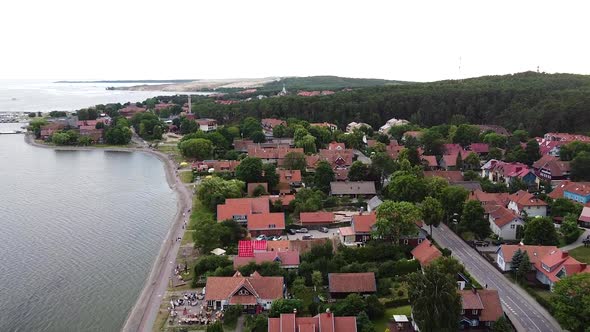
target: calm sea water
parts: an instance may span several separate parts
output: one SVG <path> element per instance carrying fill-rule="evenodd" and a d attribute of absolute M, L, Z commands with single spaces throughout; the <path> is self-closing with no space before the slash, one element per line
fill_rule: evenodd
<path fill-rule="evenodd" d="M 135 91 L 105 90 L 110 86 L 127 86 L 136 84 L 94 83 L 54 83 L 49 80 L 0 80 L 0 111 L 25 112 L 37 111 L 46 112 L 54 110 L 71 111 L 98 104 L 113 103 L 137 102 L 159 95 L 175 95 L 175 92 L 149 91 Z M 195 94 L 208 94 L 206 93 L 191 93 Z"/>
<path fill-rule="evenodd" d="M 57 151 L 33 147 L 25 143 L 23 135 L 0 135 L 0 331 L 118 331 L 139 294 L 175 213 L 177 200 L 174 193 L 167 185 L 162 163 L 154 157 L 140 153 L 92 151 Z M 4 130 L 15 129 L 0 124 Z"/>

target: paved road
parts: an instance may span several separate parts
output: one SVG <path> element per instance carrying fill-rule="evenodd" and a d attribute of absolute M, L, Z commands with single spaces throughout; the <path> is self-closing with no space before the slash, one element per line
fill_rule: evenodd
<path fill-rule="evenodd" d="M 584 231 L 580 237 L 574 242 L 570 244 L 560 248 L 561 249 L 567 251 L 574 249 L 583 245 L 583 241 L 589 236 L 590 236 L 590 229 L 584 229 Z"/>
<path fill-rule="evenodd" d="M 543 332 L 562 331 L 555 319 L 529 295 L 519 287 L 515 285 L 504 276 L 473 249 L 469 246 L 456 235 L 445 225 L 441 224 L 438 228 L 433 230 L 433 238 L 439 244 L 452 250 L 452 255 L 461 261 L 472 276 L 482 285 L 488 285 L 488 288 L 498 290 L 504 310 L 516 326 L 518 331 L 534 331 Z"/>
<path fill-rule="evenodd" d="M 372 160 L 361 152 L 361 151 L 354 149 L 353 152 L 353 154 L 357 156 L 357 160 L 362 162 L 363 164 L 370 165 L 372 164 Z"/>

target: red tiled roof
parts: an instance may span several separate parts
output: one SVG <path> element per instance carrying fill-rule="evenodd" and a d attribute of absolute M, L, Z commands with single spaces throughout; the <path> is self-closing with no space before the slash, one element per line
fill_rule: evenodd
<path fill-rule="evenodd" d="M 278 318 L 268 318 L 268 332 L 357 332 L 356 325 L 356 317 L 352 316 L 348 317 L 336 317 L 330 313 L 322 313 L 312 317 L 298 317 L 293 313 L 284 313 Z"/>
<path fill-rule="evenodd" d="M 563 180 L 565 181 L 562 181 L 554 187 L 552 191 L 548 194 L 549 197 L 553 199 L 562 198 L 564 197 L 564 191 L 567 186 L 572 182 L 568 180 Z"/>
<path fill-rule="evenodd" d="M 432 167 L 436 167 L 438 166 L 438 162 L 437 161 L 436 156 L 428 155 L 422 155 L 421 158 L 421 160 L 426 162 L 427 166 Z"/>
<path fill-rule="evenodd" d="M 372 229 L 376 222 L 376 213 L 371 213 L 360 215 L 353 215 L 351 225 L 355 233 L 371 233 Z"/>
<path fill-rule="evenodd" d="M 590 268 L 586 263 L 582 263 L 572 257 L 567 252 L 557 249 L 549 252 L 549 253 L 542 257 L 540 261 L 535 262 L 535 268 L 553 282 L 556 282 L 560 280 L 559 274 L 561 270 L 565 270 L 566 276 L 570 276 L 579 273 L 590 273 Z M 547 266 L 551 271 L 547 271 L 543 266 L 543 265 Z"/>
<path fill-rule="evenodd" d="M 217 207 L 217 221 L 221 221 L 229 219 L 232 219 L 234 215 L 244 215 L 249 217 L 249 215 L 254 214 L 268 213 L 270 210 L 268 197 L 259 197 L 255 198 L 244 198 L 226 199 L 225 204 L 219 204 Z"/>
<path fill-rule="evenodd" d="M 253 214 L 248 216 L 248 220 L 247 225 L 248 230 L 276 230 L 274 229 L 285 230 L 285 224 L 284 213 L 280 212 L 278 213 L 271 213 Z"/>
<path fill-rule="evenodd" d="M 330 142 L 328 146 L 328 150 L 345 150 L 346 148 L 345 143 L 341 143 L 332 141 L 333 142 Z"/>
<path fill-rule="evenodd" d="M 517 204 L 519 209 L 523 209 L 524 207 L 535 206 L 547 206 L 548 204 L 542 200 L 536 197 L 532 194 L 522 190 L 519 191 L 509 196 L 511 201 Z"/>
<path fill-rule="evenodd" d="M 271 129 L 279 125 L 286 125 L 286 122 L 283 120 L 278 119 L 274 118 L 265 118 L 261 120 L 261 123 L 263 127 L 271 128 Z"/>
<path fill-rule="evenodd" d="M 401 151 L 405 149 L 405 147 L 397 144 L 397 141 L 395 145 L 391 143 L 386 147 L 386 151 L 392 159 L 396 159 L 398 158 Z"/>
<path fill-rule="evenodd" d="M 463 181 L 463 176 L 461 172 L 462 171 L 443 171 L 438 170 L 434 171 L 424 171 L 424 177 L 440 177 L 445 179 L 450 182 L 458 182 Z"/>
<path fill-rule="evenodd" d="M 590 222 L 590 207 L 586 206 L 584 206 L 582 211 L 578 219 L 579 221 L 586 222 Z"/>
<path fill-rule="evenodd" d="M 342 236 L 351 236 L 355 235 L 355 233 L 352 227 L 348 226 L 350 227 L 343 227 L 339 228 L 339 231 Z"/>
<path fill-rule="evenodd" d="M 472 143 L 469 147 L 471 151 L 478 154 L 487 153 L 489 152 L 489 145 L 486 143 Z"/>
<path fill-rule="evenodd" d="M 237 273 L 231 277 L 207 277 L 205 300 L 226 300 L 235 297 L 243 297 L 234 294 L 241 289 L 245 288 L 257 298 L 271 300 L 283 298 L 283 277 L 263 277 L 256 273 L 250 277 L 244 277 Z M 241 301 L 237 299 L 233 301 Z"/>
<path fill-rule="evenodd" d="M 499 250 L 501 252 L 505 262 L 507 263 L 511 262 L 515 252 L 520 248 L 522 252 L 527 252 L 531 263 L 535 264 L 540 261 L 540 259 L 550 252 L 558 249 L 556 246 L 547 246 L 525 245 L 501 245 Z"/>
<path fill-rule="evenodd" d="M 300 214 L 300 220 L 302 224 L 326 224 L 333 223 L 334 221 L 334 213 L 332 212 L 303 212 L 301 213 Z"/>
<path fill-rule="evenodd" d="M 565 188 L 564 187 L 564 192 L 568 192 L 583 196 L 587 196 L 590 195 L 590 182 L 569 182 Z"/>
<path fill-rule="evenodd" d="M 442 254 L 437 247 L 432 244 L 428 239 L 426 239 L 423 241 L 411 251 L 413 257 L 420 262 L 421 266 L 426 266 L 430 264 L 434 260 L 442 256 Z"/>
<path fill-rule="evenodd" d="M 462 306 L 463 310 L 481 310 L 479 317 L 480 322 L 495 322 L 503 315 L 503 311 L 497 290 L 486 289 L 482 289 L 475 292 L 472 290 L 462 290 L 460 291 L 462 302 Z"/>
<path fill-rule="evenodd" d="M 555 160 L 559 160 L 559 158 L 554 156 L 548 155 L 543 155 L 541 158 L 533 163 L 532 167 L 536 169 L 539 169 L 544 166 L 547 162 Z"/>
<path fill-rule="evenodd" d="M 291 183 L 294 182 L 301 182 L 302 180 L 301 170 L 288 170 L 280 169 L 279 171 L 278 169 L 279 178 L 279 182 Z"/>
<path fill-rule="evenodd" d="M 470 193 L 468 200 L 476 200 L 481 202 L 484 206 L 488 204 L 495 205 L 507 206 L 510 200 L 510 195 L 507 193 L 487 193 L 483 191 L 478 189 Z"/>
<path fill-rule="evenodd" d="M 520 219 L 513 211 L 506 208 L 502 206 L 496 206 L 497 208 L 490 212 L 490 216 L 495 224 L 499 227 L 501 228 L 508 224 L 514 220 L 516 219 Z"/>
<path fill-rule="evenodd" d="M 357 293 L 376 292 L 376 284 L 374 272 L 367 272 L 365 273 L 328 273 L 329 285 L 329 289 L 330 293 Z"/>

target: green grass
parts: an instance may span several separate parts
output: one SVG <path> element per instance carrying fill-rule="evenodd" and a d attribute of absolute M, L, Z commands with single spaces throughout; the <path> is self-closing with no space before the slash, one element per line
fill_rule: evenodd
<path fill-rule="evenodd" d="M 183 183 L 192 183 L 193 181 L 193 175 L 192 171 L 182 171 L 184 172 L 179 172 L 179 174 L 180 178 Z"/>
<path fill-rule="evenodd" d="M 393 308 L 386 309 L 384 317 L 380 319 L 373 321 L 376 332 L 384 332 L 390 319 L 394 315 L 405 315 L 410 317 L 411 313 L 411 305 L 402 306 Z"/>
<path fill-rule="evenodd" d="M 580 261 L 585 263 L 590 264 L 590 247 L 587 247 L 581 246 L 579 247 L 569 251 L 569 254 L 576 259 Z"/>

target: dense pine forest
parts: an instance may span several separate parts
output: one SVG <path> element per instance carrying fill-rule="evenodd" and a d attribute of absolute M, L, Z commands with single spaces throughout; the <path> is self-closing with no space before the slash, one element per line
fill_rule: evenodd
<path fill-rule="evenodd" d="M 230 105 L 219 105 L 210 98 L 193 99 L 193 110 L 200 117 L 214 118 L 223 123 L 237 122 L 248 116 L 285 118 L 295 117 L 313 122 L 332 122 L 342 128 L 351 121 L 366 122 L 377 128 L 393 117 L 407 119 L 424 127 L 466 120 L 473 124 L 492 124 L 501 125 L 511 130 L 524 129 L 536 136 L 550 131 L 580 132 L 585 133 L 590 130 L 590 76 L 567 74 L 550 74 L 526 72 L 512 75 L 490 76 L 461 80 L 392 85 L 344 90 L 328 96 L 306 97 L 295 96 L 297 91 L 289 91 L 290 95 L 278 98 L 255 99 Z"/>

